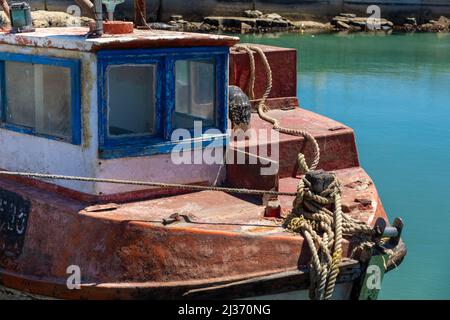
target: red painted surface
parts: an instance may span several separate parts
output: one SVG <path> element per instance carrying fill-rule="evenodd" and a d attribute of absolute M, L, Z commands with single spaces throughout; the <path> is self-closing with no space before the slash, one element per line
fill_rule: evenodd
<path fill-rule="evenodd" d="M 234 155 L 233 161 L 227 159 L 226 172 L 227 175 L 226 184 L 230 187 L 267 190 L 276 190 L 278 187 L 278 183 L 279 175 L 276 173 L 269 175 L 261 175 L 261 169 L 269 167 L 269 165 L 264 162 L 254 154 L 248 153 L 249 149 L 245 154 L 243 150 L 239 151 L 235 149 L 231 149 L 230 152 Z M 239 163 L 239 154 L 243 157 L 244 163 Z M 278 166 L 278 161 L 273 163 Z"/>
<path fill-rule="evenodd" d="M 40 180 L 23 177 L 7 176 L 0 174 L 1 179 L 18 182 L 22 184 L 58 194 L 71 199 L 81 201 L 85 203 L 95 204 L 99 204 L 112 202 L 116 202 L 120 203 L 146 199 L 152 199 L 180 194 L 190 193 L 186 189 L 172 188 L 169 189 L 165 188 L 157 188 L 159 187 L 129 192 L 106 195 L 94 195 L 80 192 L 51 183 Z M 197 185 L 207 185 L 207 181 L 201 181 L 193 184 Z"/>
<path fill-rule="evenodd" d="M 333 120 L 297 107 L 298 108 L 285 110 L 277 109 L 269 111 L 269 115 L 279 119 L 282 126 L 305 130 L 314 135 L 318 142 L 321 152 L 319 168 L 327 171 L 359 166 L 358 157 L 353 130 Z M 303 137 L 279 134 L 279 142 L 272 143 L 269 139 L 266 149 L 271 153 L 272 148 L 279 148 L 279 171 L 277 177 L 291 177 L 295 171 L 297 162 L 297 156 L 299 152 L 304 153 L 308 162 L 313 156 L 313 148 Z M 227 164 L 227 180 L 230 185 L 238 187 L 255 188 L 261 188 L 265 186 L 270 189 L 278 184 L 270 176 L 259 176 L 261 166 L 245 164 Z M 251 126 L 256 132 L 265 131 L 269 137 L 272 126 L 271 124 L 259 118 L 258 114 L 252 114 Z M 247 152 L 261 147 L 262 143 L 255 139 L 257 141 L 247 140 L 244 147 Z M 232 142 L 233 147 L 238 148 L 236 143 Z"/>
<path fill-rule="evenodd" d="M 280 200 L 270 200 L 266 206 L 264 216 L 267 218 L 281 218 L 281 205 L 279 201 Z"/>
<path fill-rule="evenodd" d="M 129 34 L 133 33 L 134 29 L 134 25 L 133 22 L 119 21 L 105 21 L 103 24 L 103 30 L 105 34 L 114 34 L 118 35 L 123 34 Z M 94 29 L 95 31 L 95 26 Z"/>
<path fill-rule="evenodd" d="M 174 286 L 174 291 L 252 277 L 256 274 L 268 274 L 283 270 L 291 270 L 308 263 L 309 254 L 301 236 L 285 232 L 281 226 L 281 220 L 269 220 L 264 217 L 265 207 L 248 198 L 212 191 L 207 191 L 112 206 L 112 210 L 99 211 L 81 202 L 68 199 L 53 193 L 11 182 L 1 181 L 0 188 L 15 192 L 33 202 L 23 252 L 18 258 L 2 256 L 0 260 L 0 282 L 7 286 L 40 294 L 48 294 L 66 298 L 133 298 L 141 292 L 153 297 L 155 293 L 168 294 L 167 287 Z M 375 188 L 367 174 L 360 167 L 335 171 L 344 188 L 343 206 L 349 215 L 372 224 L 377 216 L 384 216 Z M 84 288 L 80 291 L 63 289 L 67 278 L 66 269 L 69 265 L 79 265 L 82 271 Z M 280 190 L 295 191 L 298 179 L 286 178 L 280 181 Z M 280 197 L 283 216 L 291 210 L 293 197 Z M 187 218 L 164 226 L 162 220 L 170 217 L 174 212 Z M 362 207 L 355 199 L 367 199 L 371 205 Z M 346 239 L 344 247 L 347 256 L 349 244 Z M 88 283 L 97 283 L 96 289 Z"/>
<path fill-rule="evenodd" d="M 297 62 L 297 54 L 295 49 L 282 48 L 262 45 L 257 46 L 262 48 L 268 60 L 272 70 L 273 84 L 272 90 L 269 97 L 273 98 L 286 97 L 295 97 L 297 88 L 297 72 L 296 68 Z M 230 84 L 239 86 L 247 93 L 247 87 L 250 73 L 249 66 L 249 61 L 248 54 L 244 51 L 236 52 L 232 51 L 230 57 Z M 255 99 L 261 98 L 265 90 L 265 86 L 267 79 L 263 63 L 259 55 L 255 52 L 255 70 L 256 78 L 254 91 L 255 95 Z"/>

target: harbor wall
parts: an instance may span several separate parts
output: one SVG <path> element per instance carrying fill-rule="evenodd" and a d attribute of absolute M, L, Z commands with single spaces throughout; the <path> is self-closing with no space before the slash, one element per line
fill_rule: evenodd
<path fill-rule="evenodd" d="M 259 10 L 265 13 L 275 12 L 292 19 L 327 21 L 331 17 L 343 12 L 351 12 L 367 16 L 366 10 L 369 5 L 378 5 L 381 10 L 381 16 L 394 20 L 400 20 L 408 16 L 413 16 L 421 20 L 435 19 L 442 15 L 450 16 L 450 0 L 197 0 L 193 1 L 179 0 L 147 0 L 148 16 L 153 21 L 167 21 L 174 14 L 181 14 L 186 20 L 195 21 L 201 21 L 203 17 L 213 15 L 222 16 L 241 15 L 246 10 Z M 75 4 L 75 0 L 29 0 L 34 10 L 45 10 L 66 11 L 69 6 Z M 117 7 L 117 19 L 133 19 L 133 0 L 127 0 Z"/>

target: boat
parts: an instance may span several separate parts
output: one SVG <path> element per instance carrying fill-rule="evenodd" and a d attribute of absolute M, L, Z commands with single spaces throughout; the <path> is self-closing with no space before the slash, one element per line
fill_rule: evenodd
<path fill-rule="evenodd" d="M 135 28 L 127 22 L 102 21 L 101 6 L 95 1 L 96 21 L 90 28 L 74 27 L 39 29 L 7 30 L 0 33 L 1 108 L 0 141 L 0 298 L 21 299 L 377 299 L 383 274 L 398 267 L 407 252 L 401 237 L 403 222 L 398 218 L 390 224 L 373 181 L 360 165 L 353 130 L 345 125 L 302 108 L 297 97 L 297 54 L 295 50 L 261 45 L 238 44 L 239 38 L 224 35 L 198 34 Z M 236 116 L 243 116 L 244 131 L 237 120 L 230 121 L 231 103 Z M 313 224 L 314 217 L 322 217 L 322 222 Z"/>

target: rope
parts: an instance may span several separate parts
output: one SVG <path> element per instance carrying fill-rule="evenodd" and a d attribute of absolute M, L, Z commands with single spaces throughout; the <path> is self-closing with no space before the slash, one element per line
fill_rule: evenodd
<path fill-rule="evenodd" d="M 306 240 L 311 253 L 311 278 L 310 299 L 331 299 L 339 272 L 339 264 L 341 263 L 343 254 L 342 245 L 343 235 L 358 235 L 368 238 L 374 233 L 373 229 L 365 223 L 352 218 L 342 212 L 341 205 L 341 192 L 339 183 L 335 175 L 333 180 L 328 187 L 319 194 L 315 194 L 311 189 L 311 184 L 306 177 L 302 178 L 297 189 L 298 194 L 294 201 L 292 213 L 285 221 L 285 225 L 289 231 L 294 232 L 301 233 Z"/>
<path fill-rule="evenodd" d="M 315 138 L 305 130 L 288 128 L 281 126 L 278 120 L 268 115 L 267 112 L 269 109 L 266 105 L 266 101 L 268 98 L 272 89 L 272 74 L 270 65 L 262 49 L 256 46 L 248 45 L 237 45 L 234 47 L 238 50 L 243 50 L 248 53 L 250 64 L 250 74 L 247 89 L 247 93 L 250 99 L 254 100 L 254 85 L 256 76 L 255 69 L 255 62 L 252 50 L 257 52 L 261 58 L 265 68 L 267 79 L 265 91 L 259 103 L 257 108 L 260 118 L 272 124 L 273 126 L 273 130 L 286 134 L 296 136 L 303 136 L 308 142 L 312 143 L 314 150 L 314 157 L 311 164 L 308 166 L 303 154 L 299 152 L 299 157 L 298 161 L 301 168 L 307 169 L 305 172 L 316 169 L 320 160 L 320 148 Z"/>
<path fill-rule="evenodd" d="M 210 186 L 183 184 L 173 183 L 153 182 L 134 180 L 126 180 L 102 178 L 83 177 L 79 176 L 46 174 L 26 172 L 0 171 L 0 175 L 14 176 L 18 176 L 30 178 L 36 178 L 56 180 L 78 181 L 85 182 L 91 182 L 106 183 L 128 185 L 157 187 L 166 189 L 173 188 L 201 191 L 218 191 L 230 193 L 256 195 L 291 196 L 296 196 L 296 193 L 292 192 L 283 192 L 271 190 L 264 190 L 240 188 L 234 188 Z"/>
<path fill-rule="evenodd" d="M 342 243 L 343 234 L 349 234 L 370 235 L 373 231 L 368 225 L 343 214 L 341 207 L 341 195 L 339 182 L 333 173 L 333 180 L 328 187 L 319 194 L 315 194 L 311 189 L 311 184 L 304 176 L 299 183 L 291 215 L 286 218 L 285 225 L 289 231 L 301 233 L 306 241 L 311 252 L 310 273 L 311 280 L 310 299 L 331 299 L 339 272 L 339 266 L 343 256 Z M 314 157 L 311 164 L 307 163 L 304 154 L 299 153 L 297 159 L 298 167 L 306 173 L 316 169 L 320 160 L 320 148 L 315 138 L 305 130 L 286 128 L 281 126 L 278 120 L 268 115 L 266 101 L 270 94 L 272 87 L 272 72 L 268 61 L 263 51 L 259 47 L 250 45 L 236 45 L 236 50 L 243 50 L 248 54 L 250 66 L 250 74 L 247 89 L 250 100 L 254 98 L 255 68 L 255 62 L 252 50 L 258 53 L 262 60 L 266 71 L 267 81 L 265 91 L 258 105 L 258 113 L 260 118 L 272 124 L 274 130 L 287 134 L 297 136 L 302 136 L 314 146 Z"/>
<path fill-rule="evenodd" d="M 254 100 L 254 85 L 256 77 L 255 76 L 255 62 L 253 54 L 251 50 L 248 46 L 241 45 L 237 45 L 233 48 L 243 49 L 242 50 L 246 51 L 247 54 L 249 58 L 250 71 L 250 75 L 249 80 L 247 86 L 247 94 L 250 100 Z M 272 86 L 271 79 L 270 80 L 270 86 Z M 271 74 L 270 72 L 270 76 L 271 78 Z"/>
<path fill-rule="evenodd" d="M 144 10 L 145 3 L 140 3 L 139 1 L 135 1 L 135 6 L 137 6 L 136 11 L 138 11 L 143 23 L 145 24 L 145 26 L 148 30 L 152 30 L 151 26 L 148 24 L 147 19 L 144 14 L 145 8 Z M 142 4 L 143 6 L 140 5 Z"/>

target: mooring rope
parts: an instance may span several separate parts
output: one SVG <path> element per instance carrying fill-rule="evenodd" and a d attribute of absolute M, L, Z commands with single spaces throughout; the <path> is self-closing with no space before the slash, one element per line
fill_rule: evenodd
<path fill-rule="evenodd" d="M 352 218 L 342 212 L 341 203 L 341 192 L 338 180 L 334 174 L 333 180 L 328 187 L 319 194 L 315 194 L 311 189 L 311 182 L 304 176 L 299 183 L 297 191 L 298 195 L 294 201 L 293 208 L 291 215 L 286 219 L 285 225 L 289 231 L 301 233 L 306 240 L 311 252 L 311 261 L 312 269 L 311 279 L 314 284 L 310 289 L 310 297 L 313 299 L 331 299 L 339 272 L 339 265 L 342 260 L 342 239 L 344 234 L 350 236 L 358 235 L 366 238 L 366 240 L 372 236 L 374 231 L 370 226 L 363 222 Z"/>
<path fill-rule="evenodd" d="M 254 85 L 256 76 L 255 61 L 252 50 L 257 52 L 261 58 L 265 68 L 267 80 L 266 83 L 266 87 L 263 95 L 258 104 L 258 114 L 260 118 L 272 124 L 273 126 L 273 130 L 286 134 L 296 136 L 303 136 L 308 142 L 312 143 L 314 150 L 314 157 L 310 166 L 305 166 L 306 162 L 304 155 L 299 152 L 299 162 L 302 162 L 302 167 L 312 170 L 316 169 L 320 160 L 320 148 L 315 138 L 307 131 L 299 129 L 294 129 L 281 126 L 278 119 L 274 118 L 267 114 L 268 109 L 266 102 L 272 89 L 272 73 L 270 65 L 265 54 L 262 49 L 256 46 L 248 45 L 235 45 L 236 49 L 240 49 L 245 51 L 249 58 L 250 70 L 250 74 L 247 89 L 247 93 L 250 99 L 255 99 L 254 94 Z"/>
<path fill-rule="evenodd" d="M 285 225 L 289 231 L 302 234 L 307 243 L 311 253 L 310 272 L 311 281 L 310 294 L 310 299 L 331 299 L 339 272 L 339 265 L 343 259 L 342 240 L 343 234 L 353 235 L 358 234 L 372 234 L 373 230 L 365 223 L 354 219 L 342 212 L 341 203 L 341 192 L 339 182 L 335 174 L 333 174 L 333 180 L 326 189 L 319 194 L 315 194 L 311 189 L 311 183 L 304 177 L 300 180 L 297 190 L 297 194 L 294 201 L 292 213 L 285 219 Z M 252 50 L 258 53 L 261 58 L 265 68 L 267 80 L 264 93 L 258 104 L 258 113 L 260 118 L 272 124 L 274 130 L 291 135 L 302 136 L 314 145 L 314 158 L 309 166 L 307 163 L 304 154 L 299 152 L 297 160 L 298 167 L 307 173 L 316 169 L 320 160 L 320 149 L 316 140 L 311 134 L 304 130 L 282 127 L 278 120 L 268 115 L 266 101 L 270 94 L 272 87 L 272 74 L 270 65 L 262 49 L 256 46 L 248 45 L 236 45 L 236 50 L 243 50 L 248 54 L 250 65 L 250 74 L 247 88 L 249 97 L 254 100 L 255 66 L 255 60 Z"/>
<path fill-rule="evenodd" d="M 127 180 L 103 178 L 84 177 L 80 176 L 47 174 L 40 173 L 26 172 L 0 171 L 0 175 L 15 176 L 30 178 L 37 178 L 55 180 L 61 180 L 74 181 L 89 182 L 104 183 L 128 185 L 143 186 L 157 187 L 165 189 L 175 188 L 199 191 L 219 191 L 229 193 L 255 195 L 292 196 L 296 196 L 297 192 L 283 192 L 272 190 L 265 190 L 241 188 L 221 187 L 197 185 L 189 184 L 169 183 L 134 180 Z"/>

